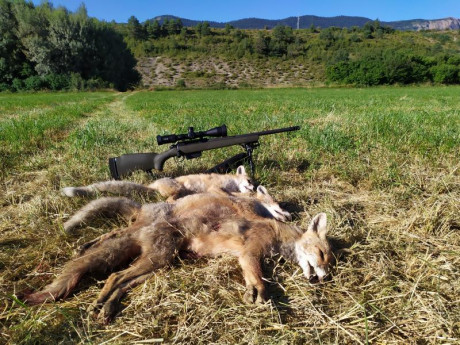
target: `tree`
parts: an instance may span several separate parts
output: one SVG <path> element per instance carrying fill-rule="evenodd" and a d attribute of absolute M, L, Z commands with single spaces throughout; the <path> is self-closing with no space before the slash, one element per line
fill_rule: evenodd
<path fill-rule="evenodd" d="M 197 36 L 200 36 L 201 35 L 202 23 L 203 22 L 198 22 L 196 26 L 195 25 L 195 29 Z"/>
<path fill-rule="evenodd" d="M 28 71 L 32 71 L 31 65 L 27 63 L 26 58 L 22 51 L 24 48 L 21 44 L 17 35 L 18 25 L 11 2 L 7 0 L 0 0 L 0 79 L 0 84 L 10 84 L 14 78 L 18 78 L 23 68 L 24 63 L 26 65 Z"/>
<path fill-rule="evenodd" d="M 41 75 L 44 75 L 52 72 L 51 63 L 51 52 L 52 48 L 48 40 L 49 34 L 49 20 L 53 9 L 51 3 L 45 2 L 39 6 L 34 8 L 33 4 L 22 1 L 13 2 L 15 16 L 18 22 L 18 37 L 24 47 L 24 52 L 28 61 L 32 63 L 36 72 Z"/>
<path fill-rule="evenodd" d="M 270 51 L 272 55 L 278 56 L 282 56 L 287 54 L 287 50 L 288 44 L 292 43 L 294 39 L 293 31 L 291 27 L 284 26 L 280 25 L 276 25 L 272 32 L 272 39 L 270 42 Z"/>
<path fill-rule="evenodd" d="M 0 41 L 0 68 L 2 75 L 0 83 L 7 82 L 18 90 L 24 87 L 33 89 L 42 88 L 48 83 L 51 88 L 65 87 L 71 83 L 63 83 L 64 77 L 74 76 L 74 80 L 83 80 L 77 83 L 80 87 L 85 84 L 85 80 L 94 85 L 94 81 L 101 80 L 121 90 L 126 89 L 139 81 L 139 75 L 134 69 L 136 62 L 132 54 L 127 48 L 122 36 L 116 33 L 110 25 L 88 18 L 85 6 L 81 6 L 75 13 L 71 13 L 62 7 L 54 9 L 50 3 L 45 2 L 36 7 L 31 3 L 20 0 L 11 1 L 0 0 L 1 12 L 0 30 L 6 30 Z M 135 25 L 136 20 L 131 20 L 131 24 Z M 14 41 L 14 45 L 5 45 Z"/>
<path fill-rule="evenodd" d="M 144 32 L 143 28 L 138 19 L 134 16 L 130 16 L 128 20 L 127 26 L 128 32 L 128 36 L 137 40 L 141 40 L 145 38 Z"/>
<path fill-rule="evenodd" d="M 234 28 L 232 25 L 227 23 L 225 26 L 225 27 L 224 31 L 226 35 L 230 34 L 231 32 Z"/>
<path fill-rule="evenodd" d="M 168 35 L 172 35 L 179 34 L 183 26 L 182 22 L 179 18 L 170 20 L 167 18 L 166 18 L 163 24 L 163 29 L 166 33 Z"/>
<path fill-rule="evenodd" d="M 209 22 L 206 21 L 202 23 L 201 28 L 201 36 L 207 36 L 211 34 L 210 26 Z"/>
<path fill-rule="evenodd" d="M 161 26 L 156 18 L 153 22 L 149 21 L 146 23 L 146 27 L 147 37 L 151 39 L 159 39 L 157 38 L 161 37 Z"/>
<path fill-rule="evenodd" d="M 254 51 L 258 54 L 262 55 L 266 55 L 268 54 L 269 42 L 269 38 L 264 35 L 262 31 L 258 31 L 258 33 L 254 43 Z"/>
<path fill-rule="evenodd" d="M 178 34 L 180 33 L 184 26 L 181 19 L 180 18 L 176 18 L 175 22 L 174 20 L 175 33 Z"/>

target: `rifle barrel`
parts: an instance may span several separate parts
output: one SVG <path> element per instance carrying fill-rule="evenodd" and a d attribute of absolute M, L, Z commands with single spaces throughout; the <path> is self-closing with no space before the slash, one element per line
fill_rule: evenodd
<path fill-rule="evenodd" d="M 293 131 L 300 130 L 300 126 L 294 126 L 290 127 L 284 128 L 270 130 L 253 133 L 250 134 L 267 135 L 279 133 Z"/>

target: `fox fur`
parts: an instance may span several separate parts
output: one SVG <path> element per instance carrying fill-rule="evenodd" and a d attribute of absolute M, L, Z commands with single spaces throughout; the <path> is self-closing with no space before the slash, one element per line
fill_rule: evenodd
<path fill-rule="evenodd" d="M 119 215 L 127 221 L 135 219 L 136 214 L 141 210 L 142 206 L 141 204 L 125 197 L 106 197 L 91 201 L 67 221 L 63 224 L 66 232 L 70 232 L 77 227 L 87 223 L 93 219 L 102 215 L 109 217 Z M 265 218 L 273 218 L 281 221 L 285 221 L 291 219 L 290 213 L 282 209 L 279 205 L 269 194 L 265 187 L 258 185 L 255 198 L 243 195 L 227 195 L 229 200 L 236 204 L 246 204 L 246 210 L 243 212 L 253 213 Z M 196 196 L 190 195 L 184 198 L 195 201 L 203 198 L 200 196 Z"/>
<path fill-rule="evenodd" d="M 279 253 L 288 259 L 298 263 L 309 280 L 315 274 L 321 281 L 328 273 L 328 267 L 332 259 L 332 255 L 327 237 L 327 221 L 325 213 L 321 213 L 314 217 L 306 231 L 296 226 L 265 217 L 258 212 L 265 207 L 255 198 L 242 198 L 210 193 L 192 195 L 179 199 L 174 203 L 159 202 L 154 204 L 138 205 L 123 197 L 118 200 L 125 215 L 135 215 L 136 220 L 126 228 L 110 233 L 87 246 L 86 250 L 66 264 L 55 280 L 40 291 L 25 296 L 24 301 L 32 305 L 48 301 L 54 301 L 67 297 L 74 289 L 84 275 L 98 272 L 110 273 L 123 264 L 132 263 L 127 269 L 111 273 L 94 304 L 96 310 L 100 309 L 99 316 L 105 323 L 114 316 L 119 299 L 131 288 L 149 278 L 156 269 L 170 265 L 178 253 L 192 253 L 198 256 L 216 256 L 226 253 L 236 256 L 241 267 L 246 285 L 246 292 L 243 298 L 248 303 L 265 303 L 267 296 L 262 278 L 261 259 L 274 253 Z"/>
<path fill-rule="evenodd" d="M 134 192 L 149 194 L 158 193 L 171 201 L 190 194 L 207 192 L 212 191 L 220 191 L 228 193 L 238 192 L 239 193 L 246 193 L 253 191 L 254 187 L 251 183 L 245 170 L 244 166 L 238 166 L 236 174 L 197 174 L 181 176 L 174 178 L 161 178 L 146 186 L 141 184 L 125 181 L 110 181 L 100 182 L 86 186 L 78 187 L 66 187 L 61 190 L 62 194 L 70 197 L 79 196 L 89 196 L 105 192 L 123 195 L 128 195 Z"/>

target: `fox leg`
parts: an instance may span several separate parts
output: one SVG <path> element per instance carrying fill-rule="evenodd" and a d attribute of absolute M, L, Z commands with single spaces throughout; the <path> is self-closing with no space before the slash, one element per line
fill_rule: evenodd
<path fill-rule="evenodd" d="M 70 294 L 86 272 L 83 268 L 82 270 L 78 269 L 73 270 L 67 269 L 60 275 L 50 284 L 46 286 L 43 290 L 28 294 L 23 298 L 24 302 L 30 305 L 36 305 L 45 302 L 52 301 L 56 301 L 66 297 Z"/>
<path fill-rule="evenodd" d="M 119 301 L 123 296 L 126 292 L 147 280 L 155 273 L 151 272 L 140 276 L 122 284 L 121 286 L 115 289 L 110 296 L 103 305 L 97 317 L 101 321 L 106 324 L 110 322 L 118 311 Z"/>
<path fill-rule="evenodd" d="M 165 266 L 171 263 L 179 247 L 178 238 L 178 234 L 173 230 L 169 224 L 154 224 L 139 230 L 141 233 L 139 236 L 138 241 L 141 246 L 141 255 L 130 267 L 124 270 L 111 274 L 107 280 L 95 303 L 98 306 L 102 306 L 110 300 L 109 304 L 117 301 L 131 286 L 131 282 L 135 283 L 139 279 L 140 282 L 147 279 L 148 274 L 150 274 L 155 270 Z M 119 292 L 113 295 L 118 289 Z M 109 310 L 113 310 L 110 305 Z"/>
<path fill-rule="evenodd" d="M 83 276 L 88 273 L 101 272 L 106 272 L 138 255 L 140 249 L 134 241 L 129 236 L 121 240 L 117 239 L 106 241 L 103 245 L 96 249 L 90 250 L 84 255 L 76 258 L 68 262 L 64 267 L 62 271 L 55 280 L 40 291 L 25 296 L 24 301 L 31 305 L 39 304 L 50 300 L 55 301 L 67 297 L 74 289 Z"/>
<path fill-rule="evenodd" d="M 260 304 L 266 302 L 265 286 L 262 280 L 262 274 L 260 257 L 251 253 L 261 251 L 253 245 L 251 248 L 238 236 L 231 235 L 214 232 L 208 235 L 196 237 L 191 242 L 188 249 L 196 253 L 200 256 L 216 256 L 224 253 L 228 253 L 238 257 L 239 263 L 242 269 L 246 285 L 247 290 L 243 298 L 246 303 L 254 303 L 254 293 L 257 293 L 255 303 Z"/>
<path fill-rule="evenodd" d="M 262 272 L 260 262 L 260 258 L 251 254 L 244 254 L 239 257 L 239 263 L 242 269 L 244 278 L 246 283 L 246 292 L 243 297 L 244 301 L 248 303 L 254 303 L 254 293 L 256 293 L 256 297 L 255 304 L 262 304 L 266 302 L 266 295 L 265 286 L 262 279 Z"/>

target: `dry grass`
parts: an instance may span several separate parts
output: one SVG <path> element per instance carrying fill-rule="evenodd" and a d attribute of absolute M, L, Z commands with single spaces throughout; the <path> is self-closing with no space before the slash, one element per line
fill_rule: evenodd
<path fill-rule="evenodd" d="M 108 178 L 106 159 L 109 155 L 146 150 L 152 146 L 154 136 L 162 129 L 177 130 L 166 119 L 153 121 L 134 101 L 144 102 L 139 95 L 117 95 L 89 113 L 73 118 L 58 140 L 52 140 L 36 150 L 8 148 L 4 151 L 21 159 L 19 164 L 10 164 L 1 179 L 0 212 L 0 328 L 2 342 L 12 344 L 69 343 L 135 343 L 303 344 L 308 343 L 364 344 L 369 343 L 455 344 L 460 342 L 460 211 L 460 153 L 457 146 L 423 155 L 402 145 L 395 151 L 378 139 L 351 154 L 347 151 L 336 152 L 329 140 L 347 140 L 337 131 L 333 137 L 313 139 L 306 145 L 304 135 L 294 136 L 283 152 L 286 141 L 281 138 L 265 139 L 258 155 L 258 177 L 284 207 L 294 213 L 296 223 L 306 225 L 315 213 L 328 213 L 331 239 L 336 257 L 331 281 L 316 286 L 304 280 L 298 267 L 279 258 L 266 259 L 264 276 L 272 299 L 267 307 L 245 305 L 242 301 L 244 287 L 237 261 L 231 257 L 193 261 L 177 261 L 171 268 L 158 271 L 154 277 L 132 291 L 122 301 L 122 309 L 112 325 L 100 325 L 90 319 L 86 310 L 97 295 L 105 277 L 87 278 L 79 290 L 65 301 L 33 307 L 24 306 L 13 296 L 25 290 L 41 288 L 58 273 L 78 245 L 117 226 L 117 221 L 103 221 L 72 236 L 63 234 L 62 223 L 88 200 L 63 198 L 58 191 L 63 186 L 90 183 Z M 295 93 L 268 114 L 287 113 L 289 117 L 317 126 L 324 134 L 341 121 L 348 131 L 346 114 L 360 112 L 356 104 L 366 103 L 366 112 L 386 115 L 386 109 L 399 108 L 402 114 L 417 106 L 416 112 L 446 113 L 458 117 L 458 102 L 451 99 L 437 106 L 432 99 L 441 98 L 437 92 L 458 92 L 458 89 L 431 89 L 432 98 L 417 97 L 418 92 L 405 89 L 362 91 L 313 90 L 309 103 L 314 116 L 302 119 L 301 102 Z M 168 163 L 165 175 L 196 172 L 223 157 L 209 152 L 202 160 Z M 171 102 L 164 102 L 167 116 L 194 111 L 192 96 L 200 99 L 200 94 L 175 93 L 184 109 L 175 109 Z M 226 97 L 241 97 L 248 114 L 260 111 L 257 104 L 236 93 Z M 255 98 L 274 95 L 283 100 L 284 91 L 267 91 L 251 93 Z M 406 108 L 399 102 L 399 94 L 406 91 L 413 100 Z M 346 92 L 357 95 L 354 106 L 340 98 Z M 250 121 L 248 132 L 265 120 L 262 114 Z M 147 182 L 150 177 L 139 172 L 131 180 Z M 202 94 L 199 106 L 207 107 L 209 100 Z M 168 99 L 166 95 L 154 93 L 142 96 Z M 378 103 L 380 93 L 387 93 L 386 102 Z M 336 104 L 343 104 L 341 109 L 332 108 L 326 99 Z M 449 133 L 444 121 L 437 130 Z M 157 107 L 146 106 L 160 113 L 163 102 Z M 452 132 L 453 138 L 458 141 L 458 132 Z"/>

